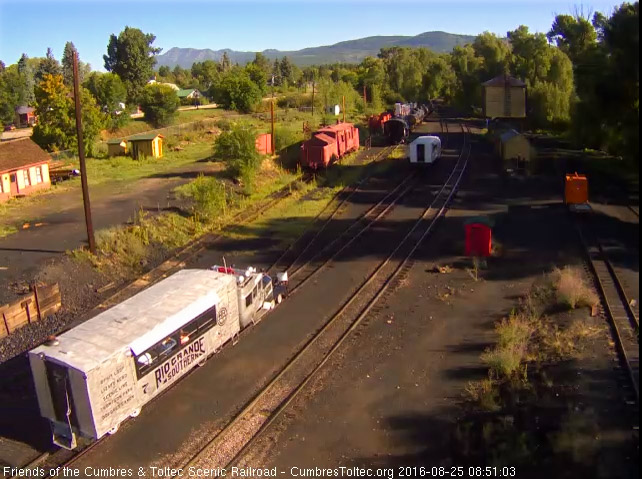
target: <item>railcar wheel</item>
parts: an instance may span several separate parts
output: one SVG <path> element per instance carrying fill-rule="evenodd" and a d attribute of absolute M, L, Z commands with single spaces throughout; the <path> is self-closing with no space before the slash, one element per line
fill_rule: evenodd
<path fill-rule="evenodd" d="M 130 417 L 133 418 L 140 416 L 141 408 L 136 408 L 130 413 Z"/>
<path fill-rule="evenodd" d="M 206 356 L 197 363 L 197 366 L 201 367 L 205 365 L 207 361 L 208 357 L 209 356 Z"/>
<path fill-rule="evenodd" d="M 281 304 L 283 300 L 283 295 L 279 293 L 277 296 L 276 301 L 277 304 Z"/>
<path fill-rule="evenodd" d="M 111 435 L 115 434 L 119 429 L 120 424 L 117 424 L 108 431 L 108 434 Z"/>

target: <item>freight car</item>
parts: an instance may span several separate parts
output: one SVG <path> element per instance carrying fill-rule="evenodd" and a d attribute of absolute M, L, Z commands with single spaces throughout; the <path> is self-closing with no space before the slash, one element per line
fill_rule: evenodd
<path fill-rule="evenodd" d="M 124 419 L 137 416 L 143 406 L 193 368 L 201 364 L 258 317 L 261 312 L 272 308 L 283 296 L 283 284 L 252 268 L 242 271 L 216 267 L 212 270 L 183 270 L 163 280 L 123 302 L 78 325 L 28 353 L 41 415 L 50 421 L 54 443 L 66 449 L 76 449 L 78 436 L 94 439 L 116 432 Z"/>
<path fill-rule="evenodd" d="M 384 133 L 391 145 L 392 144 L 399 144 L 404 142 L 408 137 L 410 132 L 409 126 L 407 122 L 404 118 L 399 118 L 395 117 L 387 121 L 384 125 Z"/>
<path fill-rule="evenodd" d="M 371 133 L 384 133 L 384 124 L 392 118 L 392 114 L 386 111 L 378 115 L 372 115 L 369 119 L 369 129 Z"/>
<path fill-rule="evenodd" d="M 359 149 L 359 130 L 352 123 L 339 123 L 337 124 L 322 128 L 313 133 L 311 139 L 303 143 L 301 147 L 301 165 L 306 168 L 313 170 L 324 169 L 337 160 L 349 153 Z"/>

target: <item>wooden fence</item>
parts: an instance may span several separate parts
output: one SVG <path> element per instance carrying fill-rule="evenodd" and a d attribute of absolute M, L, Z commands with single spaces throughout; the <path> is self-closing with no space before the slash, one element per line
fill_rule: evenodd
<path fill-rule="evenodd" d="M 0 325 L 0 339 L 5 337 L 27 324 L 43 319 L 56 312 L 61 308 L 61 295 L 58 283 L 44 286 L 32 286 L 28 295 L 24 296 L 8 305 L 0 306 L 0 315 L 2 322 Z"/>

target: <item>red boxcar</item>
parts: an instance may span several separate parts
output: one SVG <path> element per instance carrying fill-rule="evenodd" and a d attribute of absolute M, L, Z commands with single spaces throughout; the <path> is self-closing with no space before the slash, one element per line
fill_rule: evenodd
<path fill-rule="evenodd" d="M 383 133 L 383 127 L 384 123 L 388 121 L 392 116 L 389 112 L 384 112 L 378 115 L 372 115 L 369 119 L 369 131 L 374 132 Z"/>
<path fill-rule="evenodd" d="M 347 123 L 341 123 L 323 128 L 313 134 L 311 139 L 303 143 L 301 149 L 301 162 L 302 166 L 315 170 L 328 167 L 335 159 L 343 157 L 349 152 L 358 150 L 359 146 L 359 131 L 353 124 Z"/>

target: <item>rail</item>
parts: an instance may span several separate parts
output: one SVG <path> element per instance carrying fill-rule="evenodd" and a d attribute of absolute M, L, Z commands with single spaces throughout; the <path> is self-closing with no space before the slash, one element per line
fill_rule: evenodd
<path fill-rule="evenodd" d="M 619 277 L 608 256 L 598 238 L 592 235 L 588 228 L 582 228 L 578 221 L 574 223 L 576 228 L 601 300 L 603 312 L 609 324 L 620 364 L 624 371 L 633 393 L 633 400 L 639 408 L 639 321 L 629 302 Z"/>

